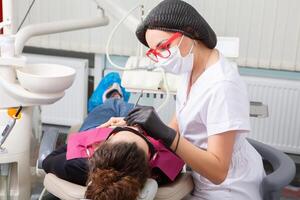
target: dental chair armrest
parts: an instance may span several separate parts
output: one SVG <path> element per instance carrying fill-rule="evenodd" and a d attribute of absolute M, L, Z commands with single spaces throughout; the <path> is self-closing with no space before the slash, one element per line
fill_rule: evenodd
<path fill-rule="evenodd" d="M 294 161 L 287 155 L 280 151 L 270 146 L 254 140 L 250 139 L 247 140 L 255 147 L 255 148 L 261 155 L 261 156 L 271 164 L 273 168 L 273 172 L 267 175 L 263 180 L 262 185 L 263 183 L 264 194 L 267 192 L 276 192 L 286 186 L 291 182 L 295 175 L 296 171 L 296 169 Z"/>
<path fill-rule="evenodd" d="M 56 149 L 57 141 L 61 130 L 59 126 L 45 126 L 43 135 L 40 146 L 39 151 L 38 159 L 36 165 L 36 173 L 41 176 L 44 176 L 45 174 L 42 168 L 42 163 L 45 158 L 53 151 Z M 71 126 L 69 130 L 69 133 L 77 132 L 79 129 L 81 125 L 82 124 L 78 124 Z"/>
<path fill-rule="evenodd" d="M 78 185 L 59 178 L 55 175 L 51 173 L 47 173 L 45 177 L 43 183 L 46 190 L 52 194 L 60 199 L 71 200 L 79 200 L 84 199 L 84 195 L 86 190 L 86 187 L 84 186 Z"/>
<path fill-rule="evenodd" d="M 36 166 L 37 170 L 42 170 L 42 163 L 45 158 L 56 148 L 57 138 L 58 140 L 59 130 L 56 128 L 52 128 L 50 127 L 45 130 L 41 141 L 38 158 Z M 40 174 L 39 172 L 38 174 Z"/>
<path fill-rule="evenodd" d="M 277 157 L 279 158 L 278 163 L 281 163 L 276 168 L 272 165 L 274 167 L 274 171 L 270 174 L 267 175 L 263 180 L 262 184 L 266 185 L 264 187 L 266 191 L 277 191 L 288 185 L 293 179 L 295 177 L 296 169 L 295 164 L 292 159 L 283 153 L 279 151 L 276 153 L 278 153 Z"/>

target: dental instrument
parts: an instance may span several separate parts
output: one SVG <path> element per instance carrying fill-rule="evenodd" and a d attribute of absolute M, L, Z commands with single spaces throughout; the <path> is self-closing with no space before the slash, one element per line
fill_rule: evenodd
<path fill-rule="evenodd" d="M 135 103 L 133 108 L 137 108 L 136 107 L 139 101 L 143 94 L 143 90 L 141 90 L 140 94 L 137 99 Z"/>
<path fill-rule="evenodd" d="M 11 116 L 11 117 L 8 123 L 2 132 L 0 136 L 0 149 L 2 149 L 2 145 L 5 141 L 13 128 L 15 124 L 22 109 L 22 106 L 20 106 L 17 111 L 15 115 Z"/>

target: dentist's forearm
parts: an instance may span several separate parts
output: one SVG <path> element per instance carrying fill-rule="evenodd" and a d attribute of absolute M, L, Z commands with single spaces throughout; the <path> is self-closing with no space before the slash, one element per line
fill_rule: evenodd
<path fill-rule="evenodd" d="M 174 115 L 169 124 L 168 125 L 169 127 L 177 131 L 178 132 L 179 131 L 178 126 L 176 115 L 174 113 Z"/>
<path fill-rule="evenodd" d="M 177 155 L 183 159 L 185 163 L 195 171 L 206 178 L 210 180 L 212 183 L 217 184 L 221 184 L 225 179 L 227 175 L 229 167 L 229 165 L 225 163 L 216 155 L 212 153 L 205 150 L 199 148 L 195 146 L 183 137 L 181 135 L 179 142 L 176 152 Z M 172 149 L 175 149 L 179 134 L 177 134 L 177 135 L 173 142 L 171 146 Z"/>

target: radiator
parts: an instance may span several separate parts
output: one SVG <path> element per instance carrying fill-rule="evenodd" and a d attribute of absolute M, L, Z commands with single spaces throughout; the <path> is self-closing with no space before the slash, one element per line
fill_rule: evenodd
<path fill-rule="evenodd" d="M 88 78 L 88 60 L 62 57 L 39 55 L 30 54 L 26 54 L 29 63 L 47 63 L 60 64 L 68 66 L 74 68 L 76 71 L 76 76 L 75 80 L 73 84 L 70 88 L 66 90 L 65 95 L 63 98 L 53 104 L 49 105 L 45 105 L 41 106 L 41 117 L 42 123 L 57 125 L 70 126 L 76 124 L 81 124 L 86 116 L 87 110 L 87 98 L 88 94 L 87 90 Z"/>
<path fill-rule="evenodd" d="M 258 101 L 268 105 L 269 117 L 265 118 L 251 118 L 252 131 L 249 137 L 268 144 L 285 152 L 290 153 L 300 154 L 300 81 L 295 81 L 280 79 L 253 77 L 243 76 L 248 86 L 249 97 L 251 101 Z"/>

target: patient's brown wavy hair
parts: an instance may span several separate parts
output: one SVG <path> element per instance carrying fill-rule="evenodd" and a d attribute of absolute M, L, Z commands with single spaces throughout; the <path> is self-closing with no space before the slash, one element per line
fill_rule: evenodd
<path fill-rule="evenodd" d="M 145 152 L 136 145 L 136 143 L 109 143 L 104 142 L 100 146 L 94 153 L 90 161 L 90 172 L 89 174 L 87 190 L 85 194 L 86 198 L 94 200 L 136 200 L 142 187 L 143 187 L 150 173 L 148 162 Z"/>

